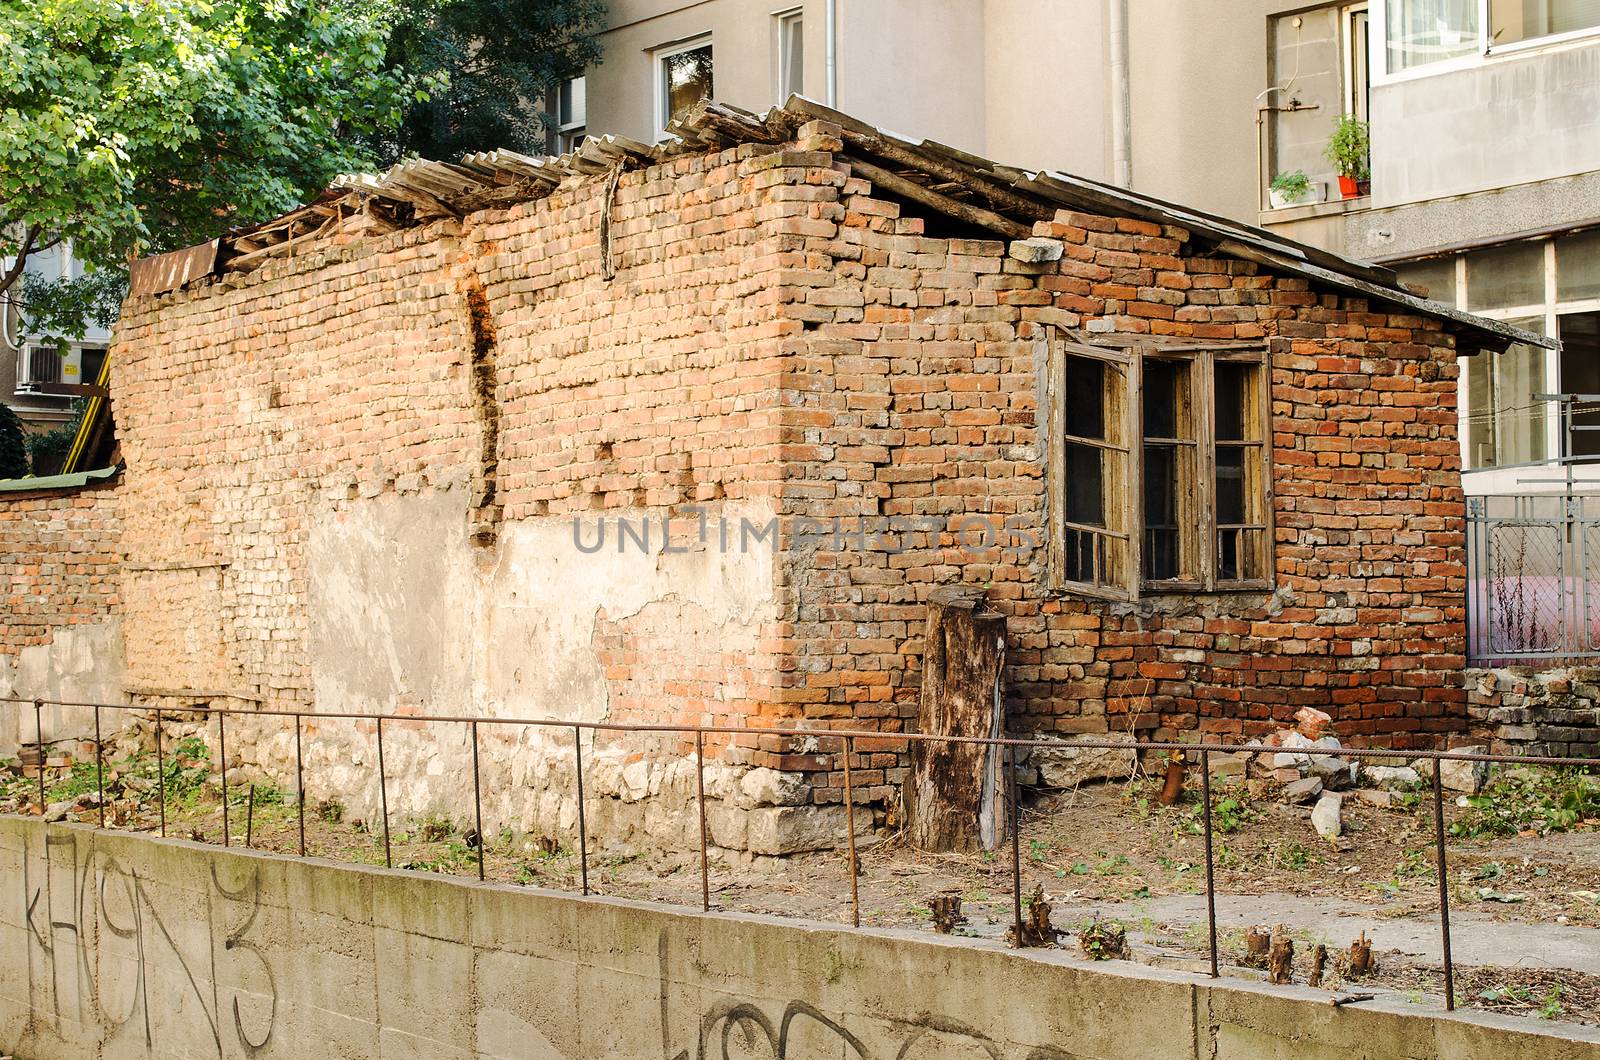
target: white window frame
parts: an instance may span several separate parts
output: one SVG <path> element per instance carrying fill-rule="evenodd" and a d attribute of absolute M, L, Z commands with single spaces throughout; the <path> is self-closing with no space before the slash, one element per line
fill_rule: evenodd
<path fill-rule="evenodd" d="M 1371 44 L 1373 33 L 1371 8 L 1368 2 L 1343 4 L 1339 10 L 1339 36 L 1343 77 L 1344 113 L 1354 115 L 1363 121 L 1370 121 L 1370 98 L 1368 91 L 1372 83 Z M 1356 62 L 1357 50 L 1354 46 L 1352 30 L 1357 14 L 1366 14 L 1368 47 L 1366 70 L 1368 83 L 1358 86 L 1357 79 L 1360 71 Z"/>
<path fill-rule="evenodd" d="M 1468 259 L 1475 250 L 1495 249 L 1488 246 L 1456 253 L 1451 260 L 1455 275 L 1455 297 L 1452 303 L 1457 308 L 1491 320 L 1506 321 L 1533 318 L 1542 319 L 1546 337 L 1560 338 L 1560 317 L 1571 314 L 1600 312 L 1600 298 L 1562 299 L 1559 292 L 1557 241 L 1571 232 L 1559 232 L 1536 240 L 1541 247 L 1543 270 L 1543 301 L 1518 306 L 1469 309 Z M 1467 356 L 1458 356 L 1458 437 L 1463 448 L 1463 466 L 1469 461 L 1465 448 L 1471 413 L 1468 399 Z M 1557 393 L 1563 390 L 1560 374 L 1560 350 L 1543 350 L 1545 392 Z M 1564 443 L 1562 426 L 1557 416 L 1551 415 L 1546 424 L 1546 453 L 1559 454 Z M 1501 469 L 1497 468 L 1466 469 L 1467 474 L 1477 475 Z M 1478 353 L 1479 358 L 1491 356 L 1487 353 Z"/>
<path fill-rule="evenodd" d="M 780 106 L 787 101 L 789 94 L 787 87 L 790 79 L 788 39 L 793 32 L 801 32 L 803 48 L 804 18 L 804 7 L 796 6 L 775 11 L 772 15 L 774 28 L 774 70 L 775 74 L 774 93 L 775 103 Z M 804 86 L 804 71 L 803 66 L 799 78 L 802 91 Z"/>
<path fill-rule="evenodd" d="M 562 86 L 556 86 L 555 110 L 557 120 L 557 130 L 556 145 L 559 153 L 566 153 L 577 148 L 586 129 L 586 74 L 568 80 L 565 84 L 576 86 L 579 82 L 584 83 L 582 108 L 576 105 L 577 94 L 574 90 L 573 120 L 561 123 L 560 106 L 560 94 Z M 578 134 L 577 141 L 573 141 L 574 134 Z"/>
<path fill-rule="evenodd" d="M 1498 59 L 1505 59 L 1532 52 L 1556 49 L 1600 38 L 1600 26 L 1593 27 L 1496 45 L 1490 41 L 1492 0 L 1478 0 L 1479 18 L 1479 47 L 1471 53 L 1393 73 L 1388 68 L 1388 30 L 1387 7 L 1392 0 L 1370 0 L 1369 31 L 1371 46 L 1369 65 L 1373 86 L 1393 84 L 1473 68 Z"/>
<path fill-rule="evenodd" d="M 667 137 L 666 127 L 670 117 L 666 72 L 666 60 L 674 56 L 706 47 L 712 48 L 713 64 L 713 84 L 714 78 L 715 49 L 712 34 L 708 32 L 651 50 L 651 64 L 655 105 L 655 141 L 660 142 Z"/>

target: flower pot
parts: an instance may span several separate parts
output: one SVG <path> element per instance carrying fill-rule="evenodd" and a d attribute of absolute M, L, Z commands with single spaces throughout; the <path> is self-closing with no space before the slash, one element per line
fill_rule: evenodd
<path fill-rule="evenodd" d="M 1359 184 L 1355 178 L 1341 174 L 1338 178 L 1341 195 L 1344 199 L 1352 199 L 1360 196 Z"/>
<path fill-rule="evenodd" d="M 1371 180 L 1363 180 L 1357 182 L 1357 194 L 1362 197 L 1369 196 L 1371 192 Z"/>
<path fill-rule="evenodd" d="M 1272 209 L 1282 209 L 1299 204 L 1302 200 L 1303 196 L 1292 199 L 1285 193 L 1275 189 L 1269 189 L 1269 201 Z"/>

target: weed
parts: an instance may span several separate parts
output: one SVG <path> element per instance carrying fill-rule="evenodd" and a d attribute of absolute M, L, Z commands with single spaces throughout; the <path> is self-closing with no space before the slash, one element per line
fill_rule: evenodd
<path fill-rule="evenodd" d="M 1273 867 L 1293 871 L 1300 871 L 1308 868 L 1312 861 L 1311 851 L 1303 844 L 1294 839 L 1284 839 L 1270 858 Z"/>
<path fill-rule="evenodd" d="M 1541 999 L 1541 1003 L 1535 1014 L 1539 1019 L 1554 1019 L 1564 1014 L 1565 1009 L 1560 1000 L 1562 993 L 1562 985 L 1556 984 L 1551 986 L 1545 996 Z"/>
<path fill-rule="evenodd" d="M 433 816 L 424 820 L 419 827 L 419 835 L 422 840 L 428 842 L 440 842 L 454 835 L 456 830 L 454 824 L 442 816 Z"/>
<path fill-rule="evenodd" d="M 1498 776 L 1478 795 L 1466 797 L 1467 811 L 1450 827 L 1451 835 L 1462 838 L 1489 838 L 1513 836 L 1528 830 L 1541 834 L 1567 831 L 1600 817 L 1600 781 L 1576 768 L 1543 770 L 1522 768 L 1506 771 Z"/>

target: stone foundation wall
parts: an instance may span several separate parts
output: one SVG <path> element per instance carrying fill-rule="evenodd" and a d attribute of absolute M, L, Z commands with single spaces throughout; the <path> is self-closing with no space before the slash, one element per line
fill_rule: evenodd
<path fill-rule="evenodd" d="M 1585 669 L 1535 671 L 1525 668 L 1467 671 L 1468 707 L 1474 734 L 1486 744 L 1490 753 L 1544 756 L 1600 758 L 1600 671 Z"/>

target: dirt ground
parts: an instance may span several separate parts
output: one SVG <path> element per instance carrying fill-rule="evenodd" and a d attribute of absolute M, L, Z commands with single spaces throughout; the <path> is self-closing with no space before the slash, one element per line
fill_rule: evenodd
<path fill-rule="evenodd" d="M 1357 983 L 1341 979 L 1342 955 L 1363 925 L 1414 923 L 1437 933 L 1438 893 L 1431 801 L 1413 794 L 1387 810 L 1346 798 L 1344 836 L 1326 841 L 1311 827 L 1309 807 L 1284 805 L 1271 784 L 1236 785 L 1214 791 L 1214 859 L 1218 903 L 1234 911 L 1218 931 L 1222 973 L 1260 978 L 1263 972 L 1243 966 L 1243 918 L 1260 908 L 1265 929 L 1283 922 L 1296 939 L 1295 982 L 1306 981 L 1313 945 L 1323 943 L 1333 956 L 1323 985 L 1329 990 L 1392 993 L 1435 1006 L 1443 995 L 1442 962 L 1426 953 L 1377 950 L 1378 973 Z M 1204 971 L 1209 939 L 1204 911 L 1205 857 L 1200 810 L 1192 794 L 1173 808 L 1155 805 L 1156 781 L 1140 778 L 1025 799 L 1018 842 L 1023 894 L 1041 888 L 1062 946 L 1077 948 L 1074 935 L 1097 919 L 1126 927 L 1134 960 Z M 1600 824 L 1590 819 L 1561 834 L 1456 838 L 1447 845 L 1451 910 L 1456 935 L 1522 925 L 1557 926 L 1583 942 L 1576 953 L 1507 948 L 1503 958 L 1456 962 L 1457 1004 L 1540 1018 L 1600 1024 L 1600 945 L 1586 931 L 1600 926 Z M 862 924 L 932 930 L 933 898 L 956 894 L 965 918 L 956 933 L 997 938 L 1013 923 L 1012 848 L 971 855 L 932 855 L 912 850 L 891 835 L 863 841 L 857 882 Z M 840 850 L 738 864 L 714 856 L 709 875 L 712 908 L 849 922 L 852 908 L 847 856 Z M 591 852 L 588 883 L 594 893 L 692 906 L 702 901 L 699 853 L 691 851 L 624 856 Z M 571 891 L 581 888 L 580 860 L 573 848 L 546 839 L 501 835 L 482 849 L 484 875 L 493 880 Z M 438 820 L 392 823 L 388 856 L 396 868 L 476 876 L 479 854 L 476 837 Z M 292 855 L 299 850 L 299 813 L 275 791 L 259 792 L 252 811 L 247 790 L 230 789 L 229 841 Z M 207 842 L 222 842 L 222 812 L 214 780 L 198 760 L 169 780 L 167 835 Z M 310 855 L 377 865 L 386 863 L 381 826 L 348 819 L 338 806 L 306 807 L 306 847 Z M 111 826 L 157 831 L 160 810 L 135 776 L 107 808 Z M 0 811 L 37 812 L 35 781 L 0 771 Z M 58 813 L 75 797 L 67 816 L 92 823 L 99 819 L 93 795 L 64 782 L 49 793 Z M 1296 903 L 1340 916 L 1333 930 L 1305 926 Z M 1447 828 L 1468 818 L 1470 811 L 1452 802 L 1445 807 Z"/>

